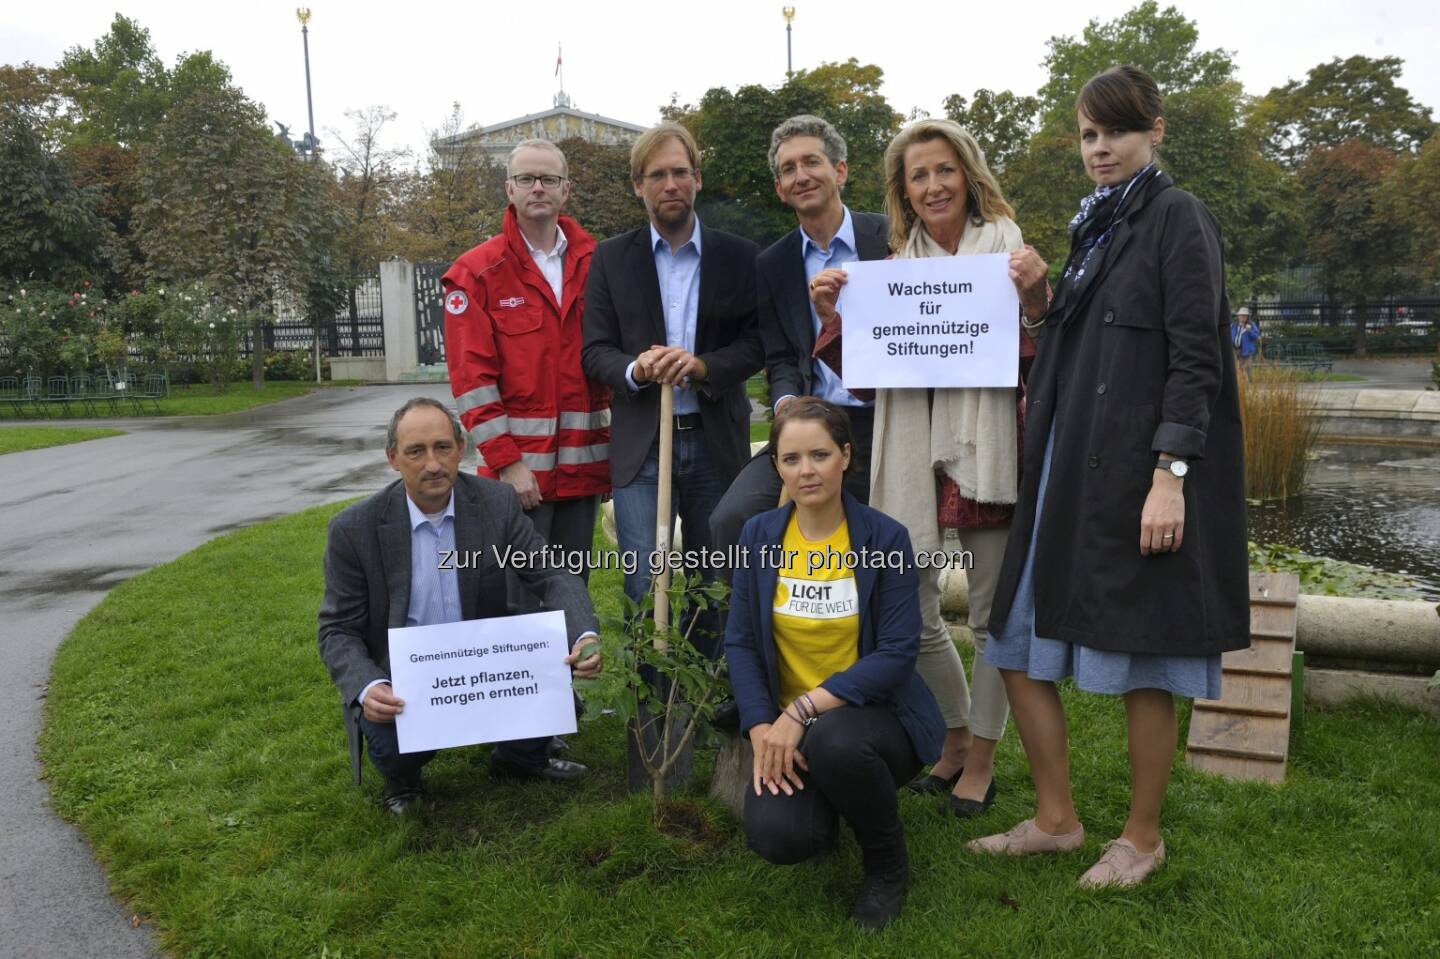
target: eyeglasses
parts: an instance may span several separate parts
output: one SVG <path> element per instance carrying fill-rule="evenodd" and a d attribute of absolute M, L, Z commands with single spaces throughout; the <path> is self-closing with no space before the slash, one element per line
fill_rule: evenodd
<path fill-rule="evenodd" d="M 655 170 L 643 175 L 643 179 L 653 185 L 659 185 L 665 182 L 668 178 L 672 178 L 678 183 L 688 182 L 696 174 L 693 169 L 686 167 L 679 167 L 666 170 Z"/>
<path fill-rule="evenodd" d="M 557 175 L 515 174 L 508 178 L 520 189 L 531 189 L 538 180 L 546 189 L 553 189 L 568 178 Z"/>

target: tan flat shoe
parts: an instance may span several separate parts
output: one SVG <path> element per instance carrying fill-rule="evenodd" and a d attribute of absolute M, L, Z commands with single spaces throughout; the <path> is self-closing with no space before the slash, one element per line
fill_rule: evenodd
<path fill-rule="evenodd" d="M 1163 839 L 1152 854 L 1143 854 L 1128 840 L 1121 838 L 1107 843 L 1100 859 L 1079 880 L 1080 887 L 1093 889 L 1107 887 L 1133 887 L 1142 883 L 1164 863 L 1166 852 Z"/>
<path fill-rule="evenodd" d="M 1043 853 L 1069 852 L 1079 848 L 1084 843 L 1085 835 L 1083 825 L 1068 834 L 1052 835 L 1041 830 L 1032 818 L 1024 821 L 1006 832 L 977 839 L 967 844 L 967 849 L 973 852 L 990 854 L 1025 855 Z"/>

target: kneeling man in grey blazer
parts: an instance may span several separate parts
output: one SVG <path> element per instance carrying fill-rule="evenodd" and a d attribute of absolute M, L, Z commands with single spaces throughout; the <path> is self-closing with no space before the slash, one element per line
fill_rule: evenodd
<path fill-rule="evenodd" d="M 506 484 L 458 472 L 466 438 L 458 420 L 445 405 L 423 396 L 406 402 L 392 417 L 387 434 L 386 459 L 402 477 L 368 499 L 347 508 L 331 519 L 324 565 L 325 586 L 318 631 L 319 651 L 346 704 L 358 703 L 369 756 L 386 781 L 382 804 L 391 812 L 402 813 L 421 800 L 421 770 L 434 752 L 400 754 L 394 721 L 405 705 L 390 688 L 388 629 L 487 618 L 542 609 L 563 611 L 573 644 L 567 661 L 579 679 L 596 675 L 602 663 L 598 653 L 579 660 L 582 644 L 597 636 L 597 622 L 583 581 L 564 569 L 535 563 L 501 569 L 492 547 L 539 555 L 547 546 L 524 515 L 514 490 Z M 490 757 L 491 774 L 497 778 L 574 780 L 588 771 L 582 764 L 548 757 L 548 738 L 499 743 Z M 465 563 L 444 563 L 445 555 L 468 557 Z"/>

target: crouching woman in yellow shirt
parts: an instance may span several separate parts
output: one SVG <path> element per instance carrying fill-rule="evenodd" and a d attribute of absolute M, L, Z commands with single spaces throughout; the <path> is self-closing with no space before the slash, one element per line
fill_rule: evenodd
<path fill-rule="evenodd" d="M 896 791 L 939 754 L 945 730 L 939 707 L 915 668 L 921 624 L 918 583 L 909 537 L 903 525 L 843 492 L 842 479 L 852 454 L 848 417 L 838 406 L 806 396 L 787 403 L 773 421 L 769 446 L 791 504 L 750 519 L 739 542 L 748 561 L 735 572 L 725 648 L 742 727 L 754 747 L 753 789 L 747 795 L 743 821 L 749 847 L 777 865 L 798 863 L 830 849 L 836 841 L 840 817 L 850 825 L 863 854 L 864 878 L 851 915 L 864 928 L 879 929 L 899 915 L 908 883 L 908 862 Z"/>

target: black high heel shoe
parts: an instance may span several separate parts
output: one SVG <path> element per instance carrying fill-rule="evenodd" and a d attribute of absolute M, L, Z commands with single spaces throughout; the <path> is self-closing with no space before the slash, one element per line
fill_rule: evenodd
<path fill-rule="evenodd" d="M 994 803 L 997 793 L 996 783 L 993 777 L 987 789 L 983 800 L 962 799 L 950 794 L 947 798 L 950 810 L 955 816 L 963 819 L 976 817 L 988 811 Z"/>
<path fill-rule="evenodd" d="M 924 795 L 948 793 L 952 790 L 963 773 L 963 766 L 947 779 L 930 774 L 918 777 L 906 785 L 908 789 L 918 794 Z"/>

